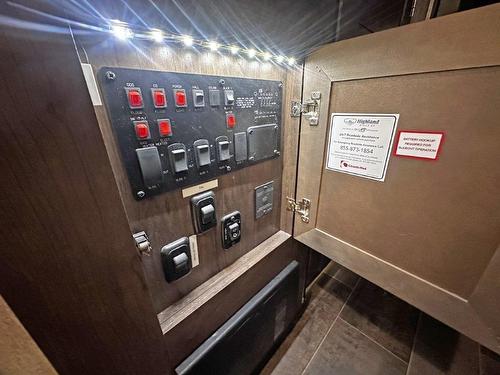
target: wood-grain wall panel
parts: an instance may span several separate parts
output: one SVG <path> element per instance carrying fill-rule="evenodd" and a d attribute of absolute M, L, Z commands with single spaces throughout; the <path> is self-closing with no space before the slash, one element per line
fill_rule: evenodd
<path fill-rule="evenodd" d="M 0 292 L 20 320 L 58 372 L 62 374 L 164 374 L 168 372 L 168 355 L 149 295 L 139 258 L 130 235 L 130 230 L 89 95 L 84 89 L 85 82 L 69 30 L 49 35 L 29 30 L 14 30 L 2 24 L 0 28 L 0 78 L 1 84 L 0 133 L 2 141 L 0 163 L 0 232 L 2 239 L 2 259 L 0 263 Z M 0 13 L 18 15 L 0 3 Z"/>
<path fill-rule="evenodd" d="M 188 236 L 194 233 L 189 205 L 189 198 L 182 198 L 180 190 L 162 194 L 153 198 L 138 202 L 133 199 L 128 181 L 104 106 L 96 106 L 95 108 L 132 231 L 146 230 L 151 240 L 153 248 L 152 257 L 143 257 L 143 265 L 155 308 L 158 313 L 279 230 L 281 223 L 282 173 L 286 170 L 288 183 L 293 182 L 297 139 L 298 133 L 283 131 L 298 121 L 289 117 L 288 106 L 284 101 L 282 117 L 282 151 L 287 156 L 285 169 L 283 157 L 263 162 L 219 177 L 219 187 L 215 189 L 218 218 L 237 209 L 242 213 L 242 241 L 228 250 L 222 250 L 220 235 L 220 225 L 198 237 L 200 264 L 188 276 L 169 284 L 165 282 L 160 263 L 159 252 L 162 246 L 183 236 Z M 271 63 L 261 63 L 227 55 L 202 52 L 192 48 L 182 48 L 178 46 L 161 46 L 148 41 L 121 42 L 107 36 L 99 40 L 78 38 L 77 45 L 81 61 L 91 63 L 95 72 L 103 66 L 116 66 L 134 68 L 276 80 L 282 81 L 284 85 L 284 95 L 286 99 L 288 87 L 293 87 L 296 94 L 301 78 L 301 69 L 283 68 Z M 274 207 L 271 213 L 255 221 L 254 188 L 269 181 L 274 181 Z"/>
<path fill-rule="evenodd" d="M 294 259 L 300 263 L 300 281 L 301 289 L 304 290 L 306 267 L 306 259 L 308 255 L 308 248 L 295 240 L 290 238 L 273 250 L 268 255 L 211 299 L 200 307 L 180 323 L 167 332 L 164 337 L 169 350 L 171 360 L 174 368 L 249 300 L 275 276 Z"/>

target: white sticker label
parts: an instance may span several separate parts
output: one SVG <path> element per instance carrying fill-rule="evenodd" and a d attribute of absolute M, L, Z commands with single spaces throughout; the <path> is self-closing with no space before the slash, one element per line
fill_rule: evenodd
<path fill-rule="evenodd" d="M 384 182 L 398 120 L 400 114 L 366 114 L 332 113 L 326 169 Z"/>
<path fill-rule="evenodd" d="M 101 106 L 102 103 L 96 81 L 95 82 L 95 77 L 93 73 L 92 66 L 89 64 L 82 63 L 81 65 L 84 76 L 91 99 L 93 106 Z"/>
<path fill-rule="evenodd" d="M 199 265 L 198 247 L 197 242 L 197 235 L 193 235 L 189 237 L 190 246 L 191 254 L 191 258 L 192 266 L 193 268 Z"/>
<path fill-rule="evenodd" d="M 218 181 L 219 180 L 215 179 L 198 185 L 183 189 L 182 194 L 183 198 L 186 198 L 193 195 L 218 187 Z"/>
<path fill-rule="evenodd" d="M 441 146 L 444 135 L 444 132 L 431 132 L 409 131 L 400 131 L 398 137 L 397 146 L 395 152 L 397 156 L 435 160 L 437 159 Z"/>

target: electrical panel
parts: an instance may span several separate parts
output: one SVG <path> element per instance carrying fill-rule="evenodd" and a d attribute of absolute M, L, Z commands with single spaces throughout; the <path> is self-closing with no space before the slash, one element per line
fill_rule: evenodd
<path fill-rule="evenodd" d="M 280 157 L 282 101 L 282 83 L 278 81 L 262 80 L 110 67 L 104 67 L 98 73 L 105 104 L 134 196 L 138 200 L 161 193 L 196 184 L 267 159 Z"/>

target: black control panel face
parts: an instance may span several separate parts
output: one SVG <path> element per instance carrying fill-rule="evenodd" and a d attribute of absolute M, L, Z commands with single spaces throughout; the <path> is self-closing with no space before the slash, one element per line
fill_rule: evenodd
<path fill-rule="evenodd" d="M 108 67 L 99 70 L 99 79 L 105 103 L 135 198 L 139 200 L 164 192 L 196 184 L 267 159 L 279 157 L 280 151 L 282 100 L 282 85 L 280 81 L 259 80 L 239 78 Z"/>

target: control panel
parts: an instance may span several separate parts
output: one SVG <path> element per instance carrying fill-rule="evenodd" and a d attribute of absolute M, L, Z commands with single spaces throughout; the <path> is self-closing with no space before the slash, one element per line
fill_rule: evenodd
<path fill-rule="evenodd" d="M 279 157 L 280 149 L 282 103 L 282 83 L 278 81 L 263 80 L 107 67 L 99 70 L 99 79 L 105 103 L 134 196 L 138 200 L 164 192 L 196 184 L 267 159 Z"/>

